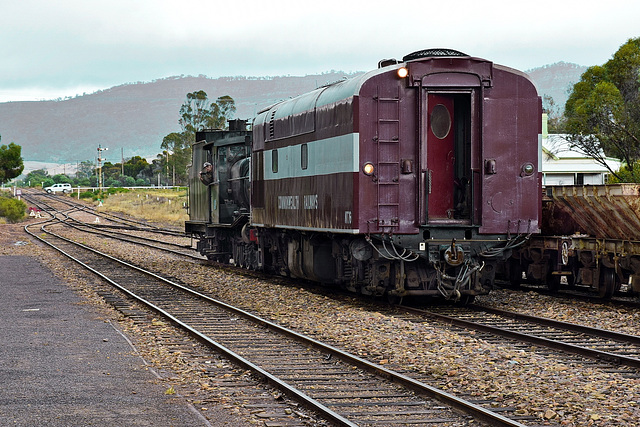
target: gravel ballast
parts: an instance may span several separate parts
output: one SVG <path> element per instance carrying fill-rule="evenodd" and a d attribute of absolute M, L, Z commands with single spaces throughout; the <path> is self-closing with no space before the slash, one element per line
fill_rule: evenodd
<path fill-rule="evenodd" d="M 640 379 L 630 379 L 617 372 L 578 362 L 575 358 L 561 356 L 549 357 L 536 348 L 494 343 L 476 337 L 474 333 L 432 322 L 414 323 L 395 315 L 378 312 L 375 305 L 369 305 L 356 298 L 341 296 L 330 297 L 312 292 L 305 288 L 239 275 L 214 266 L 200 265 L 154 251 L 111 242 L 106 246 L 103 239 L 84 235 L 83 239 L 90 244 L 94 239 L 101 248 L 184 283 L 201 286 L 213 296 L 267 318 L 341 347 L 351 352 L 393 369 L 413 371 L 434 379 L 440 387 L 454 394 L 466 394 L 493 401 L 497 406 L 517 407 L 517 414 L 537 416 L 540 424 L 575 426 L 605 426 L 640 425 Z M 479 302 L 512 310 L 625 332 L 637 334 L 638 313 L 630 310 L 547 297 L 536 294 L 498 290 L 488 296 L 480 298 Z"/>

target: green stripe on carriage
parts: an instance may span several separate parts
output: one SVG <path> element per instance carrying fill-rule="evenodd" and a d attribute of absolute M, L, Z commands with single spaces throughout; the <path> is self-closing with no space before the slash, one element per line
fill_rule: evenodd
<path fill-rule="evenodd" d="M 350 172 L 357 172 L 359 168 L 359 133 L 344 135 L 306 143 L 308 148 L 308 169 L 302 169 L 302 144 L 283 147 L 277 149 L 278 169 L 275 174 L 272 168 L 273 154 L 275 150 L 264 150 L 264 180 L 271 180 L 298 177 L 303 177 Z"/>

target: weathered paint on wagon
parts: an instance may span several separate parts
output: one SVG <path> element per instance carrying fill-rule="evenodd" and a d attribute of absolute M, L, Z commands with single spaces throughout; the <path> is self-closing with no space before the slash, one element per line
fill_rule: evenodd
<path fill-rule="evenodd" d="M 543 234 L 548 235 L 571 235 L 576 233 L 601 238 L 631 240 L 640 241 L 640 184 L 615 184 L 613 185 L 564 186 L 546 187 L 545 196 L 543 200 L 544 217 Z"/>
<path fill-rule="evenodd" d="M 553 292 L 562 287 L 597 292 L 600 297 L 608 298 L 617 292 L 640 294 L 640 184 L 616 184 L 615 185 L 549 186 L 545 188 L 543 201 L 542 232 L 541 236 L 532 236 L 527 245 L 515 252 L 510 264 L 512 280 L 519 283 L 521 271 L 526 273 L 527 280 L 546 284 Z"/>

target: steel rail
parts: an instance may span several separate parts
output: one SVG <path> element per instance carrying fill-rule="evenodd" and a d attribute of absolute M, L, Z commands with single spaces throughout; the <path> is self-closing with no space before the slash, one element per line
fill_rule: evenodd
<path fill-rule="evenodd" d="M 101 227 L 97 227 L 91 224 L 83 222 L 67 214 L 77 211 L 85 211 L 84 206 L 65 202 L 64 203 L 72 207 L 67 211 L 63 211 L 56 209 L 45 203 L 52 211 L 56 211 L 56 214 L 47 213 L 54 219 L 58 213 L 65 215 L 66 221 L 58 219 L 61 223 L 78 230 L 119 240 L 134 244 L 138 244 L 178 255 L 183 256 L 199 261 L 206 261 L 205 257 L 178 251 L 144 242 L 149 241 L 157 242 L 168 246 L 172 246 L 184 249 L 191 249 L 195 252 L 190 246 L 177 244 L 170 242 L 163 242 L 149 238 L 140 236 L 129 236 L 123 233 L 115 232 L 111 232 L 115 235 L 126 236 L 128 237 L 122 237 L 110 236 L 107 232 L 100 230 Z M 150 229 L 146 228 L 128 228 L 131 230 L 149 233 L 156 233 L 169 234 L 178 237 L 188 237 L 185 235 L 177 235 L 169 233 L 165 233 L 154 228 Z M 79 226 L 87 227 L 90 230 L 81 230 Z M 80 225 L 75 225 L 67 221 L 69 220 Z M 39 203 L 30 198 L 35 204 Z M 139 241 L 131 240 L 138 239 Z"/>
<path fill-rule="evenodd" d="M 485 332 L 528 343 L 586 357 L 597 360 L 602 360 L 622 365 L 640 369 L 640 359 L 635 358 L 609 352 L 603 351 L 533 335 L 467 320 L 425 310 L 404 306 L 400 306 L 401 309 L 411 313 L 433 318 L 443 322 L 468 329 Z"/>
<path fill-rule="evenodd" d="M 150 241 L 169 246 L 173 246 L 183 249 L 190 249 L 194 252 L 197 251 L 189 246 L 170 242 L 165 242 L 147 237 L 126 235 L 125 233 L 111 231 L 112 235 L 90 224 L 83 222 L 71 217 L 68 219 L 80 225 L 74 225 L 68 222 L 64 222 L 64 224 L 79 231 L 93 234 L 122 241 L 125 242 L 152 248 L 201 261 L 208 261 L 204 256 L 190 254 L 176 250 L 163 247 L 148 243 Z M 132 230 L 149 233 L 156 233 L 152 230 L 134 229 Z M 83 229 L 80 227 L 87 227 L 88 229 Z M 187 236 L 179 236 L 183 238 Z"/>
<path fill-rule="evenodd" d="M 637 345 L 640 345 L 640 336 L 627 334 L 604 329 L 581 325 L 573 323 L 560 321 L 548 318 L 544 318 L 531 315 L 498 309 L 497 308 L 481 306 L 476 304 L 469 304 L 466 308 L 495 314 L 519 320 L 523 320 L 542 325 L 563 329 L 570 331 L 621 341 Z"/>
<path fill-rule="evenodd" d="M 64 204 L 73 208 L 79 209 L 97 216 L 101 216 L 106 219 L 115 222 L 134 224 L 150 230 L 154 230 L 159 233 L 178 236 L 185 236 L 185 232 L 174 229 L 167 229 L 157 226 L 151 225 L 145 222 L 136 219 L 128 218 L 109 212 L 98 212 L 94 207 L 81 204 L 56 195 L 44 193 L 30 192 L 25 194 L 32 197 L 42 196 Z"/>
<path fill-rule="evenodd" d="M 270 383 L 289 395 L 301 400 L 310 407 L 322 414 L 330 420 L 342 426 L 357 427 L 357 425 L 344 418 L 302 392 L 298 390 L 229 349 L 189 326 L 161 308 L 146 300 L 68 253 L 28 230 L 29 226 L 43 224 L 37 223 L 25 226 L 25 230 L 28 234 L 50 246 L 71 260 L 104 280 L 131 298 L 161 315 L 199 340 L 214 348 L 240 365 L 256 373 Z M 155 274 L 101 252 L 82 244 L 73 241 L 50 231 L 44 229 L 44 225 L 42 225 L 41 230 L 61 239 L 141 272 L 171 285 L 182 286 L 171 282 Z M 47 220 L 45 224 L 53 220 Z"/>
<path fill-rule="evenodd" d="M 525 425 L 468 401 L 462 399 L 417 380 L 374 363 L 279 325 L 248 312 L 203 294 L 187 287 L 171 281 L 156 274 L 66 238 L 44 229 L 44 224 L 42 230 L 70 243 L 105 257 L 142 273 L 153 277 L 167 284 L 253 321 L 265 327 L 327 352 L 339 358 L 420 393 L 436 399 L 467 414 L 492 426 L 503 427 L 525 427 Z M 231 350 L 212 340 L 154 304 L 145 300 L 107 277 L 96 270 L 58 248 L 54 245 L 28 231 L 26 226 L 25 231 L 34 237 L 43 241 L 75 262 L 102 278 L 127 295 L 162 315 L 200 340 L 212 346 L 227 355 L 241 365 L 254 371 L 284 392 L 294 396 L 339 425 L 352 426 L 357 426 L 309 396 L 269 373 Z"/>

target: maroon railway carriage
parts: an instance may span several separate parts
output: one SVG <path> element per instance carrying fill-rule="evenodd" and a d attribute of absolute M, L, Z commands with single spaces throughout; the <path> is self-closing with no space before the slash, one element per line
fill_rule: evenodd
<path fill-rule="evenodd" d="M 351 290 L 367 294 L 396 296 L 425 295 L 467 300 L 492 289 L 496 265 L 530 234 L 539 232 L 540 203 L 539 138 L 541 127 L 541 101 L 532 82 L 521 72 L 446 49 L 419 51 L 400 60 L 382 60 L 378 69 L 354 78 L 331 84 L 265 109 L 254 119 L 251 146 L 251 214 L 231 219 L 240 233 L 234 238 L 227 223 L 224 233 L 213 224 L 204 229 L 187 225 L 187 231 L 199 230 L 209 242 L 200 249 L 211 257 L 295 277 L 342 284 Z M 229 246 L 212 242 L 215 234 Z"/>

